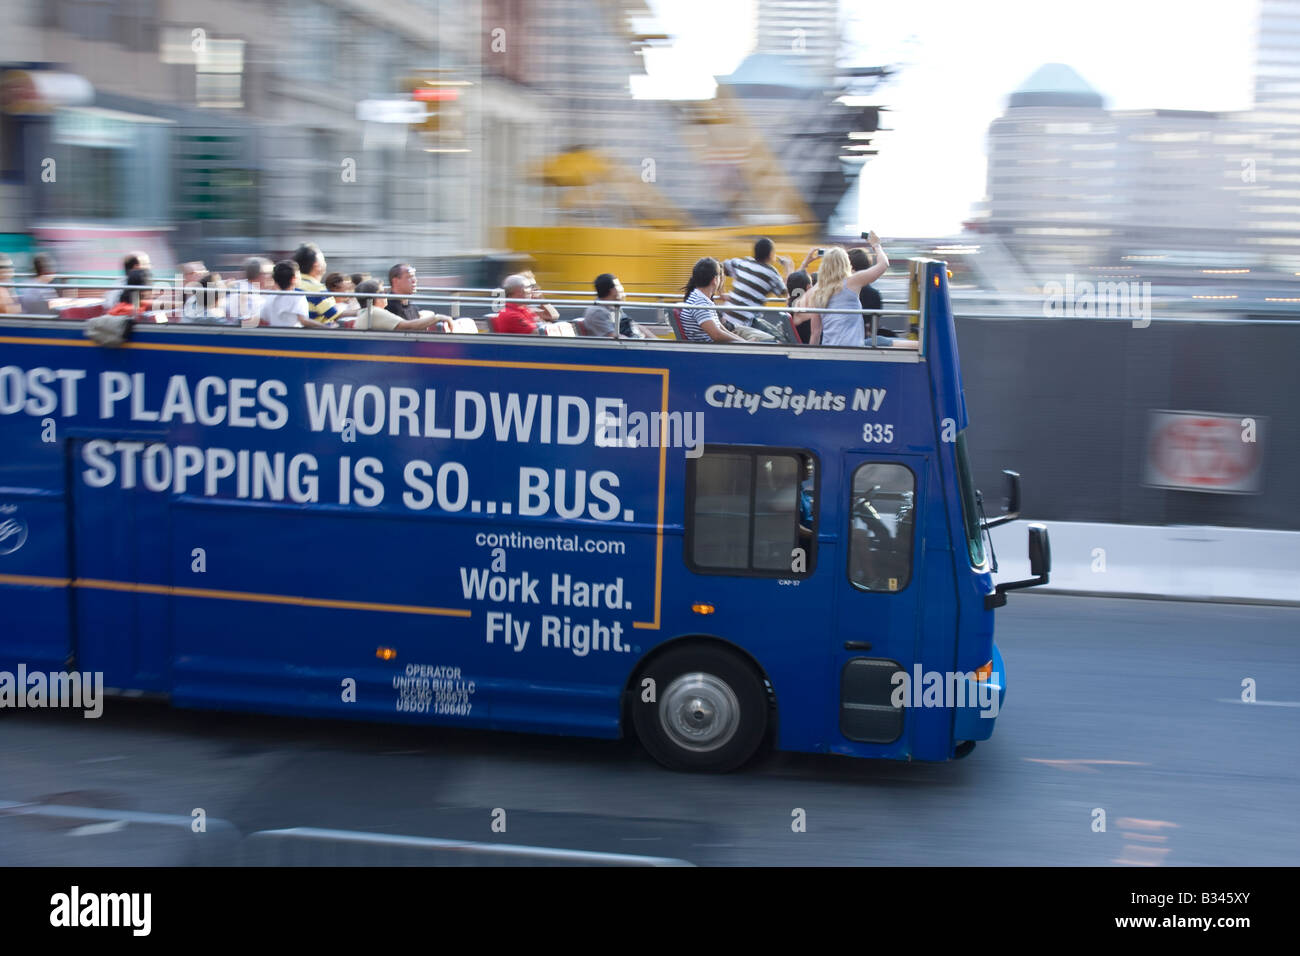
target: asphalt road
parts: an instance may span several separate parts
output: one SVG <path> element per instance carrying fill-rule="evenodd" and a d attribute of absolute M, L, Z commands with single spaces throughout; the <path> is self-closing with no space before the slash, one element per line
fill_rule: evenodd
<path fill-rule="evenodd" d="M 399 863 L 454 859 L 430 853 L 314 839 L 300 842 L 246 836 L 256 831 L 308 827 L 672 858 L 697 864 L 1128 865 L 1296 865 L 1300 858 L 1300 609 L 1020 594 L 999 615 L 999 641 L 1007 662 L 1010 689 L 993 738 L 964 760 L 943 765 L 882 763 L 776 753 L 726 777 L 685 775 L 662 770 L 634 744 L 180 711 L 154 702 L 109 700 L 99 721 L 62 711 L 11 712 L 0 718 L 0 802 L 0 828 L 0 865 L 252 863 Z M 197 807 L 207 816 L 207 832 L 195 834 L 187 824 Z M 1256 703 L 1240 702 L 1243 678 L 1256 681 Z M 49 806 L 93 808 L 79 819 Z M 792 831 L 793 813 L 806 814 L 806 832 Z M 504 811 L 505 833 L 492 830 L 497 808 Z M 1105 832 L 1094 830 L 1098 810 L 1105 811 Z"/>

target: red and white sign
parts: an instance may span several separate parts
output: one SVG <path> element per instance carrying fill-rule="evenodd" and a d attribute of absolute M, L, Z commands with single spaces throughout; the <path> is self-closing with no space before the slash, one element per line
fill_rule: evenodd
<path fill-rule="evenodd" d="M 1146 465 L 1146 484 L 1159 487 L 1219 493 L 1257 493 L 1261 482 L 1261 448 L 1263 420 L 1250 416 L 1232 416 L 1191 412 L 1154 410 L 1150 413 Z"/>

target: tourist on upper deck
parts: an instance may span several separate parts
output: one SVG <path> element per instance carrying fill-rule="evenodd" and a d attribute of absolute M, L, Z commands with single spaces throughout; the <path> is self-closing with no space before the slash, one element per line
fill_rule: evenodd
<path fill-rule="evenodd" d="M 22 311 L 22 307 L 14 291 L 4 285 L 0 285 L 0 314 L 17 314 Z M 12 283 L 14 279 L 14 272 L 13 263 L 8 255 L 0 254 L 0 283 Z"/>
<path fill-rule="evenodd" d="M 808 308 L 841 310 L 825 314 L 810 313 L 810 345 L 862 346 L 866 344 L 862 326 L 861 305 L 858 295 L 859 290 L 877 279 L 888 269 L 889 261 L 875 234 L 871 233 L 869 240 L 876 259 L 876 264 L 863 271 L 854 272 L 847 253 L 840 247 L 829 248 L 824 256 L 817 283 L 800 299 Z"/>
<path fill-rule="evenodd" d="M 180 312 L 182 321 L 189 321 L 192 317 L 187 317 L 185 313 L 187 301 L 197 290 L 201 278 L 208 273 L 207 267 L 200 261 L 189 261 L 179 265 L 179 275 L 173 288 L 164 280 L 159 283 L 159 288 L 154 292 L 153 307 L 157 311 Z M 149 269 L 147 255 L 141 268 Z"/>
<path fill-rule="evenodd" d="M 580 335 L 603 337 L 648 338 L 647 334 L 634 322 L 622 312 L 621 305 L 625 298 L 623 286 L 617 277 L 608 272 L 595 277 L 594 283 L 597 299 L 586 311 L 577 325 Z M 619 329 L 615 333 L 616 322 Z"/>
<path fill-rule="evenodd" d="M 523 303 L 510 302 L 506 304 L 496 316 L 492 322 L 493 331 L 499 333 L 534 334 L 539 331 L 539 316 L 533 309 Z M 521 274 L 512 274 L 505 279 L 502 286 L 507 299 L 517 299 L 530 298 L 529 291 L 530 282 L 527 277 Z"/>
<path fill-rule="evenodd" d="M 579 336 L 613 338 L 618 338 L 613 315 L 609 309 L 596 305 L 588 307 L 581 319 L 574 323 L 575 329 Z"/>
<path fill-rule="evenodd" d="M 774 255 L 774 245 L 769 238 L 764 237 L 755 241 L 752 257 L 726 259 L 722 264 L 723 272 L 734 279 L 726 300 L 729 304 L 762 308 L 769 296 L 784 296 L 786 292 L 785 281 L 772 263 L 777 262 L 787 271 L 793 265 L 788 258 Z M 753 327 L 754 320 L 762 314 L 744 310 L 735 310 L 724 313 L 728 329 L 734 333 L 754 341 L 772 340 L 773 336 Z M 758 334 L 750 335 L 750 331 Z"/>
<path fill-rule="evenodd" d="M 401 298 L 415 295 L 418 291 L 418 280 L 415 268 L 408 263 L 402 262 L 391 267 L 388 274 L 390 287 L 393 294 L 388 300 L 387 310 L 403 320 L 410 322 L 430 320 L 417 328 L 424 329 L 443 323 L 450 324 L 451 316 L 442 315 L 431 309 L 424 309 L 415 305 L 407 298 Z"/>
<path fill-rule="evenodd" d="M 872 285 L 868 284 L 859 291 L 859 300 L 864 310 L 883 310 L 883 301 L 881 295 Z M 874 264 L 874 257 L 864 248 L 856 247 L 847 251 L 854 272 L 866 271 Z M 888 337 L 898 337 L 897 333 L 883 326 L 884 317 L 877 314 L 877 335 Z M 872 314 L 864 314 L 864 334 L 870 336 Z"/>
<path fill-rule="evenodd" d="M 147 270 L 151 269 L 151 263 L 148 254 L 142 251 L 130 252 L 123 260 L 123 274 L 125 279 L 132 270 L 139 268 Z M 122 290 L 118 289 L 107 293 L 104 298 L 104 304 L 107 309 L 122 300 Z"/>
<path fill-rule="evenodd" d="M 272 276 L 273 264 L 268 259 L 254 255 L 246 260 L 244 266 L 244 277 L 233 282 L 227 287 L 226 312 L 228 319 L 242 321 L 258 316 L 261 308 L 263 290 L 274 287 Z"/>
<path fill-rule="evenodd" d="M 389 310 L 392 300 L 381 296 L 366 300 L 367 304 L 358 313 L 353 328 L 363 330 L 386 331 L 412 331 L 427 330 L 439 323 L 447 321 L 447 317 L 430 312 L 422 314 L 412 319 L 405 319 Z M 361 295 L 385 292 L 383 285 L 377 280 L 369 279 L 362 282 L 355 291 Z"/>
<path fill-rule="evenodd" d="M 331 272 L 324 277 L 323 283 L 327 291 L 335 294 L 336 305 L 339 310 L 339 318 L 353 316 L 360 310 L 357 302 L 347 294 L 354 291 L 354 285 L 349 276 L 338 272 Z"/>
<path fill-rule="evenodd" d="M 321 279 L 326 273 L 326 259 L 318 246 L 313 243 L 303 243 L 295 251 L 292 257 L 299 267 L 298 287 L 306 293 L 309 316 L 302 324 L 311 328 L 331 328 L 336 326 L 340 311 L 332 295 L 329 295 Z"/>
<path fill-rule="evenodd" d="M 527 281 L 526 293 L 528 298 L 545 298 L 544 293 L 531 270 L 520 273 Z M 545 322 L 554 322 L 560 320 L 560 314 L 554 306 L 548 303 L 539 303 L 537 307 L 541 320 Z"/>
<path fill-rule="evenodd" d="M 162 292 L 155 296 L 155 306 L 160 309 L 181 311 L 183 320 L 185 316 L 185 307 L 200 285 L 200 281 L 209 271 L 203 261 L 191 261 L 180 264 L 180 285 L 167 292 Z"/>
<path fill-rule="evenodd" d="M 787 304 L 793 310 L 797 302 L 805 295 L 812 284 L 812 279 L 806 271 L 799 269 L 789 275 L 786 282 L 787 294 Z M 794 313 L 793 317 L 795 330 L 801 343 L 808 344 L 810 335 L 809 313 Z"/>
<path fill-rule="evenodd" d="M 700 342 L 743 343 L 745 339 L 727 330 L 716 310 L 699 306 L 710 306 L 723 281 L 723 273 L 720 264 L 713 258 L 706 257 L 698 260 L 684 289 L 686 296 L 684 306 L 679 313 L 679 319 L 683 333 L 687 341 Z"/>
<path fill-rule="evenodd" d="M 33 269 L 36 275 L 33 281 L 41 285 L 25 287 L 17 293 L 24 314 L 33 315 L 47 315 L 52 313 L 47 303 L 58 294 L 52 283 L 55 275 L 54 259 L 50 253 L 37 253 L 33 258 Z"/>
<path fill-rule="evenodd" d="M 147 293 L 140 288 L 125 288 L 121 290 L 118 302 L 106 311 L 108 315 L 139 315 L 154 309 L 154 302 L 146 297 Z M 149 269 L 137 267 L 129 271 L 125 277 L 125 286 L 151 287 L 153 283 L 152 275 Z"/>
<path fill-rule="evenodd" d="M 261 311 L 258 317 L 261 323 L 274 327 L 298 327 L 310 322 L 307 298 L 303 295 L 285 295 L 269 294 L 263 297 Z M 283 260 L 275 264 L 272 275 L 276 288 L 284 292 L 297 289 L 299 281 L 299 267 L 294 260 Z M 255 324 L 246 319 L 242 323 L 244 327 L 251 327 Z M 312 323 L 313 327 L 322 327 L 317 323 Z"/>
<path fill-rule="evenodd" d="M 181 322 L 210 324 L 214 323 L 226 324 L 230 321 L 227 317 L 225 303 L 225 283 L 217 273 L 208 272 L 198 278 L 185 302 L 181 318 Z"/>

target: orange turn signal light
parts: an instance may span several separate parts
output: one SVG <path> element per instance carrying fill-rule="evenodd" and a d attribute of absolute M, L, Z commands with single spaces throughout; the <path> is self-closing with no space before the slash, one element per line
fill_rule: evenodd
<path fill-rule="evenodd" d="M 938 276 L 939 275 L 935 275 L 933 281 L 934 286 L 937 288 L 940 284 L 940 280 Z"/>
<path fill-rule="evenodd" d="M 976 671 L 975 674 L 976 681 L 980 682 L 988 680 L 991 677 L 993 664 L 992 659 Z"/>
<path fill-rule="evenodd" d="M 691 605 L 692 612 L 703 615 L 708 615 L 714 613 L 715 609 L 714 605 L 706 603 L 695 603 Z"/>
<path fill-rule="evenodd" d="M 388 661 L 396 658 L 397 654 L 395 648 L 381 647 L 376 649 L 376 657 L 382 660 Z"/>

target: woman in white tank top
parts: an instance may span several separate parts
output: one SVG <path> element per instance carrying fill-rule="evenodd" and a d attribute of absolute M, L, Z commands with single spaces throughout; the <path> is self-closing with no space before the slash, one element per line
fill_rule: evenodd
<path fill-rule="evenodd" d="M 816 283 L 800 300 L 808 307 L 818 309 L 837 309 L 845 311 L 823 314 L 813 313 L 810 317 L 810 344 L 815 345 L 863 347 L 865 343 L 859 289 L 872 283 L 887 271 L 890 263 L 874 232 L 869 234 L 869 243 L 875 255 L 875 264 L 865 270 L 854 272 L 845 249 L 837 247 L 829 249 L 823 259 Z"/>

